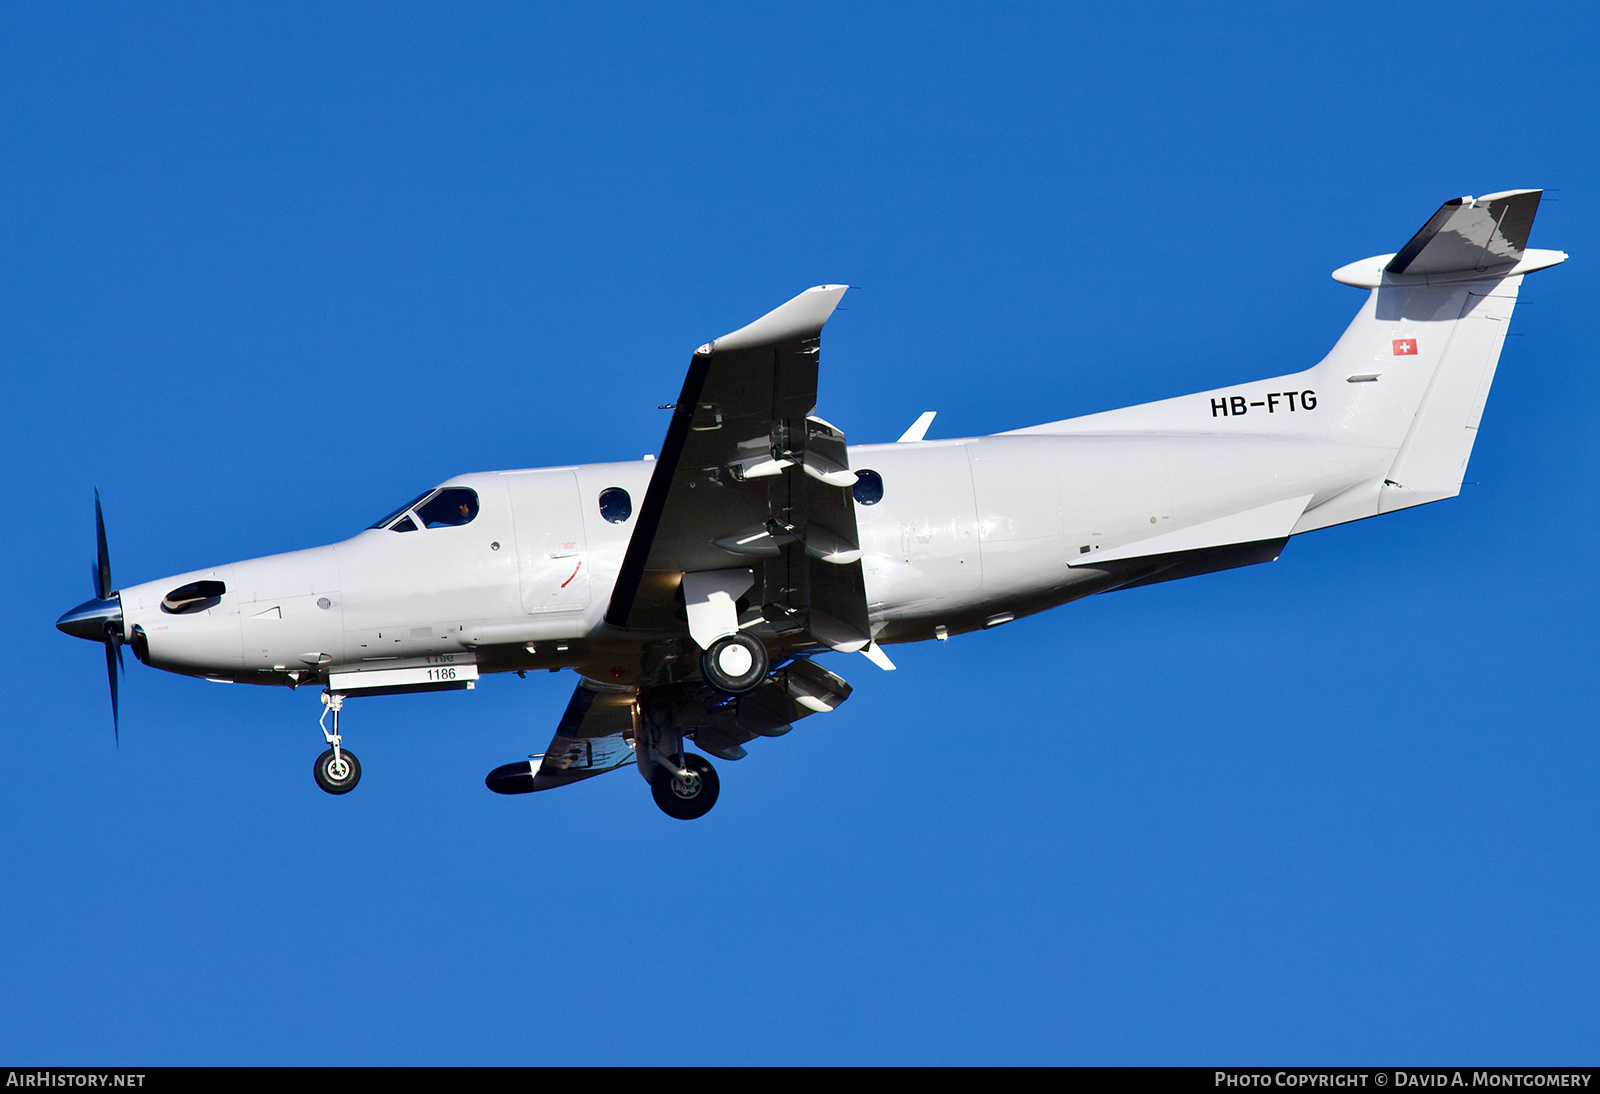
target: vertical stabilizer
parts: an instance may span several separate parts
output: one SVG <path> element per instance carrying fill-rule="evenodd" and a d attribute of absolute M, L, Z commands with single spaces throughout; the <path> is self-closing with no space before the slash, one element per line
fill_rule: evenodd
<path fill-rule="evenodd" d="M 1375 502 L 1378 514 L 1458 495 L 1524 274 L 1564 261 L 1565 253 L 1528 249 L 1527 243 L 1542 191 L 1520 190 L 1446 202 L 1398 253 L 1364 260 L 1335 271 L 1334 279 L 1371 290 L 1370 298 L 1329 356 L 1312 371 L 1341 411 L 1339 431 L 1331 439 L 1395 452 Z"/>
<path fill-rule="evenodd" d="M 1458 495 L 1500 355 L 1522 278 L 1514 276 L 1465 289 L 1460 317 L 1451 325 L 1447 342 L 1385 482 L 1379 501 L 1379 513 Z"/>

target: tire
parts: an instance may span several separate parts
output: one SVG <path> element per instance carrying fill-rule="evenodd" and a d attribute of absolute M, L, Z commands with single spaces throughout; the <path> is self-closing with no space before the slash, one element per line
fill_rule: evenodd
<path fill-rule="evenodd" d="M 752 691 L 765 680 L 770 666 L 769 658 L 762 641 L 750 635 L 735 633 L 714 641 L 701 657 L 702 674 L 707 683 L 717 690 L 729 695 L 740 695 Z"/>
<path fill-rule="evenodd" d="M 340 752 L 345 769 L 342 773 L 334 770 L 335 752 L 330 748 L 319 756 L 314 765 L 314 777 L 318 786 L 327 793 L 335 795 L 342 795 L 354 789 L 361 777 L 361 768 L 356 756 L 348 749 L 341 748 Z"/>
<path fill-rule="evenodd" d="M 651 779 L 652 794 L 656 803 L 668 816 L 682 820 L 693 820 L 705 815 L 714 806 L 719 794 L 719 780 L 714 768 L 704 757 L 690 754 L 672 757 L 674 764 L 695 773 L 691 779 L 685 779 L 676 775 L 665 766 L 657 765 Z"/>

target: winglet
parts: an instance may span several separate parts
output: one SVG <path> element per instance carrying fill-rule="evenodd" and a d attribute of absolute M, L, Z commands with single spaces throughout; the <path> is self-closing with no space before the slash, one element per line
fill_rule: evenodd
<path fill-rule="evenodd" d="M 822 285 L 811 288 L 746 326 L 723 336 L 701 347 L 697 352 L 701 354 L 751 348 L 794 340 L 815 337 L 832 314 L 848 287 L 843 285 Z"/>

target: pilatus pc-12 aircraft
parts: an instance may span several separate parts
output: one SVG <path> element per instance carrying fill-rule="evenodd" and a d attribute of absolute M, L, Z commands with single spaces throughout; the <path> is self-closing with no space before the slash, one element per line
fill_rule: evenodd
<path fill-rule="evenodd" d="M 340 795 L 356 787 L 361 766 L 341 741 L 339 715 L 347 697 L 472 688 L 481 674 L 571 668 L 581 679 L 545 753 L 491 771 L 487 786 L 506 795 L 555 788 L 634 763 L 665 813 L 685 820 L 705 815 L 719 795 L 718 775 L 698 752 L 737 761 L 753 739 L 784 735 L 798 719 L 834 710 L 852 691 L 817 655 L 853 651 L 889 670 L 885 646 L 988 628 L 1093 594 L 1275 560 L 1290 536 L 1457 495 L 1524 274 L 1563 262 L 1565 253 L 1526 248 L 1541 191 L 1525 190 L 1447 201 L 1400 251 L 1347 265 L 1332 276 L 1369 296 L 1330 354 L 1307 371 L 984 437 L 928 441 L 929 411 L 894 443 L 849 446 L 839 429 L 816 415 L 820 332 L 846 287 L 818 285 L 747 326 L 696 349 L 656 460 L 461 475 L 421 494 L 348 541 L 205 569 L 115 590 L 99 506 L 96 596 L 59 619 L 62 632 L 104 644 L 115 722 L 121 645 L 154 668 L 226 682 L 322 687 L 324 751 L 314 765 L 321 789 Z"/>

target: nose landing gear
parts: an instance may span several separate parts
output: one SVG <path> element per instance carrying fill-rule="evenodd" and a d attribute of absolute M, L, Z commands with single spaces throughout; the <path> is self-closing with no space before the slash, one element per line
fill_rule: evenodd
<path fill-rule="evenodd" d="M 319 756 L 314 765 L 314 777 L 318 786 L 328 794 L 341 795 L 354 789 L 361 776 L 360 764 L 353 752 L 342 749 L 339 731 L 339 717 L 344 695 L 324 691 L 320 697 L 325 709 L 318 723 L 330 748 Z M 332 730 L 326 723 L 330 712 L 332 716 Z"/>
<path fill-rule="evenodd" d="M 361 771 L 358 760 L 351 751 L 340 749 L 328 749 L 317 758 L 314 767 L 314 777 L 319 787 L 329 794 L 340 795 L 354 789 L 360 779 Z"/>

